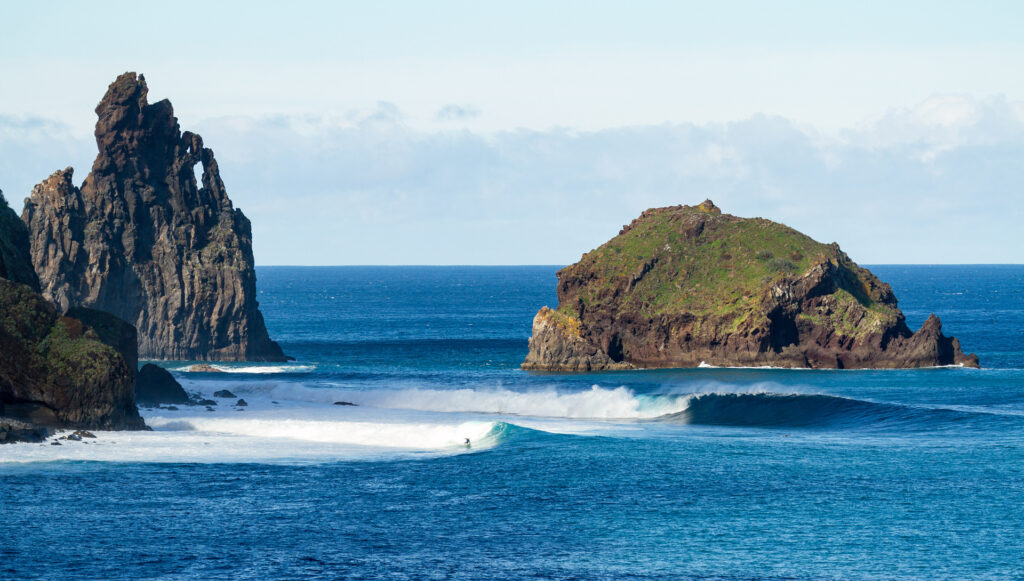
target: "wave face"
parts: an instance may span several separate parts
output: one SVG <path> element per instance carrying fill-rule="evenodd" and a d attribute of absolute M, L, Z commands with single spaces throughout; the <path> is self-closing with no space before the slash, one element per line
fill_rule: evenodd
<path fill-rule="evenodd" d="M 898 425 L 904 428 L 942 427 L 952 422 L 962 422 L 980 414 L 947 409 L 914 407 L 897 404 L 874 402 L 822 394 L 736 393 L 702 393 L 691 397 L 685 410 L 662 419 L 698 425 L 797 428 L 829 428 L 836 429 Z"/>

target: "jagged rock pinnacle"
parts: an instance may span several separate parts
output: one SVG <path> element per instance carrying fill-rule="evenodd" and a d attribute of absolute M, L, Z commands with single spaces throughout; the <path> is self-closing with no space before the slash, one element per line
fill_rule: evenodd
<path fill-rule="evenodd" d="M 71 168 L 56 173 L 34 188 L 22 214 L 32 237 L 32 258 L 45 294 L 63 310 L 76 305 L 109 311 L 138 327 L 140 357 L 154 359 L 284 360 L 280 347 L 269 338 L 256 299 L 250 222 L 229 200 L 213 153 L 197 134 L 181 131 L 169 100 L 148 104 L 148 89 L 144 76 L 128 71 L 115 79 L 95 109 L 98 118 L 95 130 L 98 154 L 80 189 L 73 185 Z M 202 183 L 197 182 L 193 167 L 202 164 Z"/>

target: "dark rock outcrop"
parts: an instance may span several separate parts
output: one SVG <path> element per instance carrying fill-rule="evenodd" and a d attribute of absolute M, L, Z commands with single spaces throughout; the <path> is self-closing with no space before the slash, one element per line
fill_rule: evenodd
<path fill-rule="evenodd" d="M 25 285 L 0 278 L 0 400 L 4 405 L 4 416 L 47 428 L 141 429 L 145 427 L 134 402 L 134 376 L 123 356 L 111 347 L 101 342 L 96 332 L 77 319 L 59 315 L 51 303 Z"/>
<path fill-rule="evenodd" d="M 148 359 L 285 361 L 281 348 L 270 339 L 258 307 L 249 220 L 232 205 L 220 177 L 216 160 L 199 135 L 180 131 L 169 100 L 148 104 L 146 83 L 143 76 L 125 72 L 112 83 L 96 110 L 98 118 L 95 134 L 99 152 L 90 173 L 79 189 L 72 182 L 73 169 L 58 171 L 34 188 L 22 215 L 30 230 L 32 259 L 45 296 L 55 302 L 62 311 L 79 305 L 109 312 L 132 323 L 138 330 L 139 355 Z M 197 181 L 194 166 L 202 165 L 201 183 Z"/>
<path fill-rule="evenodd" d="M 80 321 L 96 333 L 100 341 L 118 351 L 124 358 L 129 368 L 133 373 L 137 373 L 138 367 L 138 349 L 137 332 L 134 326 L 119 318 L 107 312 L 83 307 L 71 307 L 64 315 Z"/>
<path fill-rule="evenodd" d="M 558 272 L 558 309 L 542 308 L 535 318 L 524 369 L 559 371 L 586 371 L 638 368 L 693 367 L 701 365 L 836 368 L 898 368 L 950 365 L 978 366 L 978 357 L 964 354 L 957 339 L 943 336 L 939 319 L 932 315 L 916 334 L 908 328 L 891 288 L 854 262 L 834 244 L 824 245 L 783 225 L 757 218 L 746 219 L 724 214 L 709 200 L 696 207 L 681 206 L 647 210 L 610 241 Z"/>
<path fill-rule="evenodd" d="M 34 270 L 29 252 L 29 233 L 27 228 L 17 215 L 8 205 L 6 200 L 0 190 L 0 277 L 11 281 L 29 286 L 33 290 L 39 293 L 40 287 L 39 280 Z"/>
<path fill-rule="evenodd" d="M 230 391 L 225 389 L 226 390 L 219 390 L 213 393 L 213 397 L 222 398 L 233 399 L 238 397 Z"/>
<path fill-rule="evenodd" d="M 136 402 L 140 405 L 185 404 L 190 403 L 190 397 L 169 371 L 155 364 L 147 363 L 142 367 L 137 376 L 135 392 Z"/>
<path fill-rule="evenodd" d="M 114 341 L 115 348 L 105 344 L 101 335 L 113 338 L 107 331 L 114 328 L 120 334 L 134 336 L 134 329 L 106 312 L 82 312 L 82 318 L 63 316 L 38 292 L 39 286 L 29 258 L 28 235 L 24 225 L 5 203 L 0 203 L 0 251 L 4 266 L 0 280 L 0 433 L 0 441 L 37 441 L 46 436 L 49 430 L 69 428 L 140 429 L 145 427 L 134 403 L 134 374 L 128 360 L 134 360 L 136 351 L 134 341 Z"/>
<path fill-rule="evenodd" d="M 10 418 L 4 416 L 3 406 L 0 404 L 0 444 L 15 443 L 21 442 L 36 443 L 42 442 L 48 435 L 47 430 L 43 427 Z"/>

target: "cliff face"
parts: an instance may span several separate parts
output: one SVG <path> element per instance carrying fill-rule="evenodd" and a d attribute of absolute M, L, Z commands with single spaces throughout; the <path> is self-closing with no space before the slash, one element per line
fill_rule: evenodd
<path fill-rule="evenodd" d="M 720 366 L 767 366 L 827 368 L 896 368 L 960 364 L 978 366 L 977 356 L 963 354 L 957 339 L 943 336 L 939 319 L 932 315 L 916 334 L 908 328 L 890 286 L 853 262 L 836 244 L 823 245 L 783 225 L 762 219 L 745 219 L 723 214 L 709 200 L 696 207 L 681 206 L 648 210 L 621 231 L 618 236 L 558 273 L 558 309 L 543 308 L 536 316 L 524 369 L 562 371 L 697 366 L 703 363 Z"/>
<path fill-rule="evenodd" d="M 24 226 L 10 208 L 3 204 L 0 208 L 0 247 L 3 251 L 6 276 L 0 278 L 0 442 L 42 437 L 46 428 L 141 429 L 145 427 L 134 403 L 134 376 L 128 360 L 136 358 L 134 341 L 123 344 L 124 354 L 105 344 L 93 325 L 105 329 L 118 329 L 121 334 L 134 333 L 130 326 L 106 313 L 86 312 L 89 324 L 70 316 L 61 317 L 52 304 L 38 293 L 38 282 L 30 275 L 28 282 L 36 284 L 36 288 L 9 274 L 32 271 L 28 256 L 28 245 Z"/>
<path fill-rule="evenodd" d="M 99 118 L 95 132 L 99 153 L 81 189 L 72 184 L 73 169 L 58 171 L 34 188 L 21 217 L 30 229 L 32 260 L 44 292 L 62 311 L 77 305 L 111 312 L 138 328 L 139 356 L 152 359 L 249 360 L 284 361 L 280 347 L 269 338 L 256 298 L 250 223 L 240 210 L 234 209 L 221 180 L 214 155 L 197 134 L 180 131 L 169 100 L 148 104 L 145 78 L 126 72 L 114 81 L 95 110 Z M 195 165 L 202 166 L 201 183 L 196 181 Z"/>

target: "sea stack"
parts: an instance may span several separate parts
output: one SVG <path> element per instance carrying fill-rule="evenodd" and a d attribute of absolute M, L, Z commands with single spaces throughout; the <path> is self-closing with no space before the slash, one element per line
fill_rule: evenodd
<path fill-rule="evenodd" d="M 611 240 L 558 272 L 558 309 L 543 308 L 536 314 L 524 369 L 552 371 L 591 371 L 619 369 L 712 366 L 774 366 L 792 368 L 905 368 L 949 365 L 978 366 L 978 357 L 964 354 L 957 339 L 943 336 L 939 318 L 932 314 L 916 334 L 909 329 L 890 286 L 851 260 L 836 244 L 822 244 L 784 225 L 760 218 L 747 219 L 725 214 L 709 200 L 697 206 L 677 206 L 647 210 Z"/>
<path fill-rule="evenodd" d="M 30 230 L 32 260 L 44 294 L 62 313 L 75 305 L 108 311 L 133 324 L 138 330 L 139 356 L 144 359 L 281 361 L 287 359 L 278 345 L 270 339 L 257 300 L 250 222 L 229 200 L 213 154 L 197 133 L 181 132 L 169 100 L 148 104 L 145 77 L 129 72 L 116 78 L 95 110 L 98 116 L 95 135 L 99 151 L 91 171 L 79 188 L 74 185 L 72 167 L 55 173 L 34 188 L 21 216 Z M 197 180 L 196 164 L 201 165 L 201 180 Z"/>

